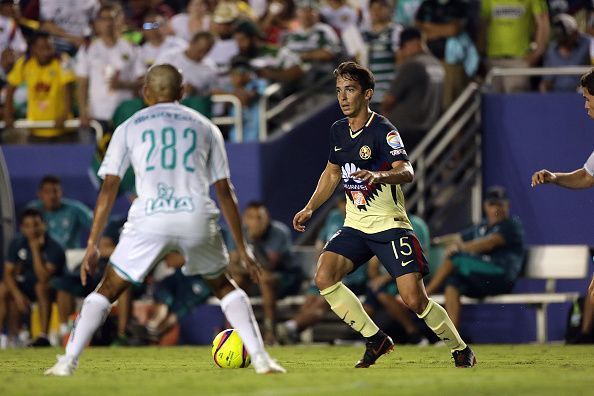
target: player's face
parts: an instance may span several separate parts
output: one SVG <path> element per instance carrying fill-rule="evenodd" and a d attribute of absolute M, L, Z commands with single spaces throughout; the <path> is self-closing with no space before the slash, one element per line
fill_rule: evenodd
<path fill-rule="evenodd" d="M 62 190 L 60 184 L 50 183 L 45 183 L 41 188 L 38 193 L 38 197 L 42 203 L 44 208 L 51 211 L 56 209 L 60 207 L 62 196 Z"/>
<path fill-rule="evenodd" d="M 363 111 L 367 111 L 369 101 L 371 97 L 372 90 L 368 89 L 365 93 L 361 86 L 357 81 L 342 77 L 343 76 L 338 76 L 336 80 L 336 91 L 339 104 L 343 113 L 347 117 L 355 117 Z"/>
<path fill-rule="evenodd" d="M 509 202 L 505 201 L 485 201 L 484 208 L 486 217 L 489 224 L 495 224 L 503 220 L 509 216 Z"/>
<path fill-rule="evenodd" d="M 45 224 L 41 218 L 37 216 L 28 216 L 23 219 L 21 226 L 20 225 L 21 232 L 25 238 L 29 239 L 38 238 L 42 236 L 46 232 Z"/>
<path fill-rule="evenodd" d="M 585 100 L 585 108 L 590 118 L 594 119 L 594 95 L 591 95 L 585 87 L 583 90 L 583 96 Z"/>

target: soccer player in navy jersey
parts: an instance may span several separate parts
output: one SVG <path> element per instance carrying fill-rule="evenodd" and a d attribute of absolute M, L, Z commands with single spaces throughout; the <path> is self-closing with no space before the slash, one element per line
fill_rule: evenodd
<path fill-rule="evenodd" d="M 304 224 L 321 205 L 330 197 L 341 180 L 347 197 L 346 219 L 344 225 L 327 243 L 318 261 L 315 283 L 336 314 L 366 339 L 366 351 L 355 367 L 364 368 L 373 365 L 380 356 L 391 351 L 394 345 L 390 337 L 380 330 L 363 309 L 359 300 L 340 280 L 345 276 L 376 255 L 395 280 L 402 299 L 451 349 L 457 367 L 471 367 L 477 362 L 473 352 L 464 342 L 443 308 L 426 296 L 422 277 L 428 273 L 427 261 L 406 213 L 401 185 L 413 181 L 414 173 L 398 131 L 386 118 L 370 110 L 369 104 L 374 92 L 374 76 L 368 69 L 353 62 L 343 62 L 334 72 L 336 79 L 336 91 L 341 110 L 346 117 L 335 122 L 330 131 L 330 153 L 328 162 L 320 177 L 317 187 L 306 206 L 294 216 L 293 225 L 296 231 L 305 231 Z"/>

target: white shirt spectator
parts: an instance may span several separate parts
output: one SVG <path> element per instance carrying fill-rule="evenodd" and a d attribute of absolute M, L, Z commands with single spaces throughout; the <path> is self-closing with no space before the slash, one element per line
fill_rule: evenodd
<path fill-rule="evenodd" d="M 100 120 L 110 120 L 115 110 L 120 103 L 133 97 L 133 93 L 129 90 L 112 90 L 109 86 L 110 80 L 118 73 L 118 78 L 123 81 L 133 81 L 144 75 L 146 69 L 140 60 L 138 47 L 134 46 L 124 39 L 119 39 L 113 47 L 108 47 L 101 39 L 95 39 L 88 47 L 80 49 L 77 55 L 77 60 L 75 70 L 77 77 L 89 78 L 89 108 L 91 117 Z"/>
<path fill-rule="evenodd" d="M 325 20 L 331 26 L 338 31 L 341 31 L 352 25 L 357 25 L 358 16 L 356 10 L 351 7 L 347 5 L 342 6 L 341 8 L 335 9 L 329 6 L 324 6 L 320 8 L 320 14 Z"/>
<path fill-rule="evenodd" d="M 140 49 L 140 55 L 141 63 L 147 68 L 154 64 L 155 62 L 163 52 L 168 52 L 174 50 L 185 50 L 188 46 L 187 42 L 178 37 L 174 36 L 167 36 L 159 48 L 148 42 L 142 45 Z"/>
<path fill-rule="evenodd" d="M 0 15 L 0 52 L 5 50 L 6 48 L 10 48 L 19 53 L 24 53 L 27 48 L 26 42 L 18 25 L 14 19 L 3 16 Z"/>
<path fill-rule="evenodd" d="M 208 54 L 208 58 L 212 59 L 215 63 L 217 65 L 217 69 L 220 75 L 227 74 L 229 70 L 230 64 L 232 58 L 239 53 L 239 49 L 235 40 L 233 39 L 221 40 L 223 39 L 217 39 L 214 45 Z"/>
<path fill-rule="evenodd" d="M 74 35 L 84 37 L 91 34 L 91 23 L 94 18 L 96 13 L 99 9 L 100 5 L 98 0 L 40 0 L 40 17 L 42 21 L 47 21 L 52 22 L 67 32 Z"/>
<path fill-rule="evenodd" d="M 185 84 L 189 84 L 196 90 L 198 95 L 209 95 L 211 90 L 217 85 L 217 67 L 215 62 L 207 56 L 198 62 L 188 58 L 185 54 L 185 50 L 181 49 L 176 50 L 168 51 L 163 52 L 155 62 L 157 64 L 167 63 L 172 65 L 179 69 L 182 73 Z"/>
<path fill-rule="evenodd" d="M 191 41 L 192 37 L 197 32 L 191 32 L 189 28 L 189 14 L 185 13 L 179 13 L 171 18 L 170 25 L 176 37 L 183 39 L 187 42 Z M 204 15 L 202 19 L 202 31 L 208 31 L 210 28 L 210 15 Z"/>

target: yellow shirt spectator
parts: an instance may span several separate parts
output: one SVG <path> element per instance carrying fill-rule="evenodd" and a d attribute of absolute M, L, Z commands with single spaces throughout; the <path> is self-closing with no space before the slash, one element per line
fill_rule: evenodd
<path fill-rule="evenodd" d="M 64 108 L 71 101 L 66 99 L 69 94 L 67 85 L 75 81 L 75 76 L 72 70 L 64 66 L 60 60 L 55 58 L 45 65 L 41 65 L 35 57 L 27 58 L 22 56 L 16 63 L 7 78 L 9 84 L 16 87 L 22 84 L 27 84 L 27 120 L 55 120 L 70 115 L 70 109 Z M 32 131 L 33 135 L 41 137 L 54 137 L 63 134 L 63 129 L 36 129 Z"/>

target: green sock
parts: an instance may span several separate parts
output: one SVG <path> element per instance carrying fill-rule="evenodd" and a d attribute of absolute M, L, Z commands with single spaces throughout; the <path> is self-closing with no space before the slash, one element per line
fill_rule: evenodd
<path fill-rule="evenodd" d="M 466 345 L 460 336 L 444 308 L 429 298 L 429 303 L 422 314 L 418 315 L 419 318 L 423 319 L 430 329 L 453 351 L 466 349 Z"/>
<path fill-rule="evenodd" d="M 339 282 L 332 286 L 320 291 L 320 293 L 327 301 L 332 309 L 344 322 L 367 338 L 372 336 L 378 332 L 379 328 L 365 312 L 361 303 L 355 294 L 341 282 Z"/>

